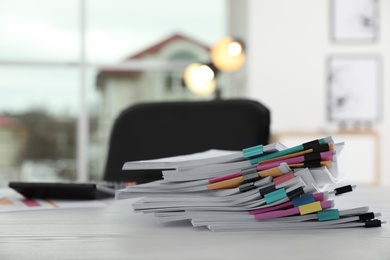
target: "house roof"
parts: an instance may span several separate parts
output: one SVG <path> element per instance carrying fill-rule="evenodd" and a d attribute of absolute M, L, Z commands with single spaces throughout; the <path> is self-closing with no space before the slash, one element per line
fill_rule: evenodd
<path fill-rule="evenodd" d="M 171 43 L 179 40 L 183 40 L 197 45 L 204 49 L 208 52 L 210 51 L 210 47 L 196 40 L 178 33 L 176 33 L 161 41 L 156 43 L 149 47 L 141 51 L 130 56 L 123 61 L 124 62 L 130 61 L 138 59 L 142 59 L 144 56 L 157 53 L 163 48 L 167 45 Z M 121 70 L 113 68 L 105 69 L 100 70 L 98 74 L 97 84 L 99 87 L 99 81 L 103 77 L 111 76 L 112 77 L 134 77 L 139 75 L 139 70 Z"/>
<path fill-rule="evenodd" d="M 177 33 L 145 49 L 127 58 L 126 61 L 134 59 L 138 59 L 141 58 L 146 55 L 151 54 L 157 53 L 159 51 L 168 44 L 175 41 L 180 40 L 182 40 L 190 42 L 201 47 L 207 51 L 210 51 L 210 48 L 202 43 L 196 40 L 186 36 Z"/>

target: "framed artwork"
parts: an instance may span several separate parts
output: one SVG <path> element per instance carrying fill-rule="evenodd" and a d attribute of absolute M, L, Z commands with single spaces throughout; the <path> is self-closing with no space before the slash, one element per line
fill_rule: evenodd
<path fill-rule="evenodd" d="M 331 56 L 327 63 L 328 71 L 328 98 L 327 102 L 328 108 L 328 119 L 333 122 L 344 123 L 371 124 L 380 119 L 381 115 L 381 104 L 380 100 L 381 94 L 381 60 L 376 55 L 340 56 Z"/>
<path fill-rule="evenodd" d="M 331 0 L 331 38 L 336 42 L 366 42 L 375 41 L 378 37 L 378 10 L 379 0 Z"/>

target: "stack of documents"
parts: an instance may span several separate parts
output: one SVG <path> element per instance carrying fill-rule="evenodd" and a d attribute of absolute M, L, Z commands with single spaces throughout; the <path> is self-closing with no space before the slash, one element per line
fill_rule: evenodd
<path fill-rule="evenodd" d="M 337 186 L 344 177 L 338 170 L 338 157 L 344 147 L 344 143 L 335 143 L 332 137 L 328 136 L 292 147 L 287 147 L 278 142 L 270 144 L 246 148 L 241 151 L 230 151 L 212 150 L 196 154 L 153 160 L 125 162 L 123 170 L 146 169 L 162 169 L 163 180 L 128 187 L 116 192 L 116 199 L 142 198 L 131 205 L 136 212 L 153 213 L 159 223 L 189 220 L 194 227 L 205 226 L 213 231 L 245 231 L 330 228 L 363 227 L 377 227 L 384 223 L 379 212 L 370 212 L 368 206 L 338 209 L 336 201 L 339 195 L 351 192 L 355 189 L 355 185 Z"/>

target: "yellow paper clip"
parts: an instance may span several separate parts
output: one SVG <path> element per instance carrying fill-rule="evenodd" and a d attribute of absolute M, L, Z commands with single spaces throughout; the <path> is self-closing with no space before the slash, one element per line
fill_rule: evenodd
<path fill-rule="evenodd" d="M 311 203 L 299 206 L 299 210 L 301 215 L 309 214 L 315 212 L 321 211 L 322 209 L 321 203 L 320 201 L 316 201 Z"/>

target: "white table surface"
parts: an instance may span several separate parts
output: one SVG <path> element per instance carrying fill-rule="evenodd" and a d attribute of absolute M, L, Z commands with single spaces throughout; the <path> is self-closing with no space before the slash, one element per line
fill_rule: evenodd
<path fill-rule="evenodd" d="M 302 230 L 255 232 L 214 233 L 204 228 L 193 228 L 189 222 L 172 223 L 163 225 L 156 223 L 152 215 L 133 212 L 128 199 L 120 201 L 109 201 L 108 207 L 87 209 L 68 209 L 44 211 L 5 213 L 0 213 L 0 259 L 114 259 L 328 259 L 366 259 L 370 260 L 379 259 L 390 259 L 390 222 L 379 228 L 361 228 L 330 230 Z M 356 206 L 370 206 L 371 210 L 382 212 L 382 220 L 390 220 L 390 188 L 359 188 L 352 194 L 343 196 L 336 201 L 336 206 L 345 205 L 349 207 Z"/>

